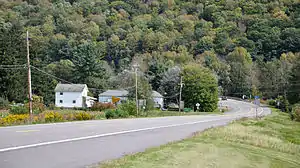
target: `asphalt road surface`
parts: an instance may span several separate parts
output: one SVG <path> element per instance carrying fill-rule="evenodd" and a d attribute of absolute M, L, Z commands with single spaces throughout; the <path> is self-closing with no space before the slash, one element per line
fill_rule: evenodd
<path fill-rule="evenodd" d="M 0 128 L 0 168 L 82 168 L 92 164 L 107 160 L 118 158 L 126 154 L 144 151 L 146 148 L 158 146 L 170 142 L 180 140 L 189 136 L 193 133 L 199 131 L 212 127 L 224 125 L 236 119 L 244 117 L 252 117 L 256 115 L 266 115 L 270 113 L 270 109 L 261 107 L 256 109 L 255 105 L 249 103 L 232 100 L 221 101 L 222 106 L 228 106 L 231 110 L 224 115 L 186 116 L 174 117 L 152 118 L 128 119 L 88 121 L 51 124 L 46 124 L 22 126 L 6 127 Z"/>

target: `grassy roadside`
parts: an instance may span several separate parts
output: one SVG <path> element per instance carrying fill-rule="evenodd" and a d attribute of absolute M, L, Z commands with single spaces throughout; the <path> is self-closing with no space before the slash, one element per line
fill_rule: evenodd
<path fill-rule="evenodd" d="M 65 109 L 61 110 L 47 110 L 42 113 L 33 115 L 33 121 L 31 124 L 56 123 L 63 122 L 81 121 L 86 120 L 105 120 L 106 116 L 105 112 L 95 111 L 71 110 L 73 109 Z M 151 111 L 147 112 L 141 112 L 139 116 L 138 117 L 134 116 L 118 117 L 119 119 L 122 118 L 147 118 L 174 116 L 180 116 L 197 115 L 220 114 L 224 114 L 222 113 L 217 111 L 213 112 L 181 112 L 181 113 L 173 111 Z M 30 124 L 30 118 L 29 114 L 25 114 L 13 115 L 8 112 L 10 111 L 0 111 L 0 127 L 19 125 L 26 125 Z"/>
<path fill-rule="evenodd" d="M 93 166 L 95 168 L 115 168 L 119 167 L 126 168 L 180 168 L 211 167 L 238 168 L 242 167 L 253 168 L 300 168 L 300 123 L 290 121 L 289 115 L 275 111 L 271 115 L 259 120 L 250 119 L 237 121 L 227 126 L 210 129 L 202 133 L 197 133 L 192 137 L 182 141 L 168 144 L 163 146 L 146 150 L 145 152 L 126 156 L 120 159 L 107 162 L 99 165 Z"/>

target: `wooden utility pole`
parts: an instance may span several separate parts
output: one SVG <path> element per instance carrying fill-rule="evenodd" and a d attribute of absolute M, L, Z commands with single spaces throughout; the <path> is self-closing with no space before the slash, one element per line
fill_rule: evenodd
<path fill-rule="evenodd" d="M 136 63 L 133 67 L 135 68 L 135 85 L 136 87 L 135 88 L 136 92 L 135 90 L 136 94 L 135 93 L 136 97 L 136 104 L 137 118 L 138 116 L 139 111 L 138 96 L 138 81 L 137 76 L 138 78 L 137 73 L 138 66 Z"/>
<path fill-rule="evenodd" d="M 29 49 L 29 33 L 27 30 L 27 35 L 26 39 L 27 45 L 27 59 L 28 75 L 28 90 L 29 106 L 30 118 L 30 122 L 32 122 L 32 95 L 31 80 L 31 71 L 30 64 Z"/>
<path fill-rule="evenodd" d="M 179 102 L 179 114 L 181 111 L 181 104 L 182 90 L 183 85 L 182 81 L 182 77 L 181 75 L 180 82 L 180 89 Z"/>

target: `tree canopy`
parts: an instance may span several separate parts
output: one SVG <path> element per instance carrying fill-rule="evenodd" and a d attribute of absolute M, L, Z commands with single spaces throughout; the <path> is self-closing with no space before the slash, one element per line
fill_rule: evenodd
<path fill-rule="evenodd" d="M 32 73 L 33 93 L 43 97 L 47 105 L 53 101 L 52 93 L 56 83 L 67 81 L 73 83 L 86 83 L 94 94 L 116 86 L 110 83 L 112 78 L 122 75 L 124 70 L 130 70 L 133 62 L 138 63 L 141 71 L 152 88 L 167 93 L 169 97 L 176 96 L 179 92 L 177 87 L 169 89 L 163 85 L 177 85 L 178 79 L 178 70 L 174 67 L 182 68 L 191 64 L 208 68 L 215 76 L 219 85 L 226 95 L 239 96 L 243 94 L 251 94 L 255 87 L 263 96 L 270 97 L 298 92 L 297 88 L 287 91 L 300 80 L 297 75 L 292 75 L 295 71 L 293 67 L 300 63 L 292 60 L 299 56 L 300 36 L 300 6 L 298 0 L 274 0 L 270 1 L 256 0 L 241 0 L 237 1 L 227 0 L 210 1 L 202 0 L 193 1 L 181 0 L 129 0 L 125 1 L 109 0 L 8 0 L 1 0 L 0 8 L 0 97 L 4 97 L 11 101 L 23 101 L 26 97 L 26 74 L 22 65 L 26 64 L 26 50 L 25 33 L 29 30 L 30 38 L 30 56 L 32 66 L 36 67 Z M 174 76 L 175 79 L 168 79 L 168 75 Z"/>

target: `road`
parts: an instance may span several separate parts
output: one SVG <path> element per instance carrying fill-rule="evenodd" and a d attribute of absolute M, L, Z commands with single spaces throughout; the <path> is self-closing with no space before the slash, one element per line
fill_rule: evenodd
<path fill-rule="evenodd" d="M 230 106 L 231 110 L 224 115 L 187 116 L 155 118 L 125 119 L 89 121 L 51 124 L 46 124 L 22 126 L 6 127 L 0 128 L 0 168 L 79 168 L 103 161 L 121 157 L 126 154 L 144 151 L 146 148 L 158 146 L 170 142 L 180 140 L 189 136 L 193 133 L 199 131 L 212 127 L 224 125 L 238 118 L 255 116 L 256 107 L 253 104 L 232 100 L 222 101 L 222 105 Z M 258 108 L 258 115 L 265 115 L 270 113 L 269 108 Z"/>

